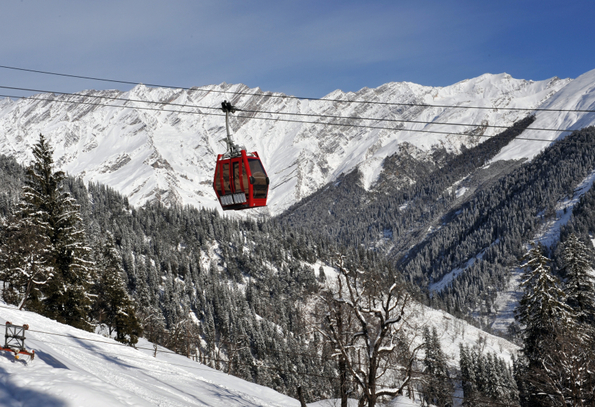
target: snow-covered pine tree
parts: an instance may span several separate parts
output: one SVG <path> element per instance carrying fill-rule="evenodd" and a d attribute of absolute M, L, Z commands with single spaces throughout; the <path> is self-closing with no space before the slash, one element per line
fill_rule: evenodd
<path fill-rule="evenodd" d="M 550 261 L 542 252 L 542 247 L 534 245 L 524 257 L 525 262 L 522 266 L 525 270 L 521 284 L 524 289 L 524 293 L 517 308 L 515 317 L 522 327 L 523 355 L 522 369 L 517 369 L 515 373 L 517 383 L 521 392 L 520 397 L 524 405 L 531 406 L 540 406 L 557 405 L 551 403 L 550 384 L 551 380 L 557 373 L 548 370 L 544 363 L 551 353 L 558 347 L 559 333 L 575 326 L 574 312 L 567 304 L 567 296 L 560 286 L 560 280 L 552 274 L 549 265 Z"/>
<path fill-rule="evenodd" d="M 538 361 L 541 357 L 542 342 L 547 340 L 557 326 L 563 326 L 572 322 L 572 310 L 566 303 L 566 294 L 561 288 L 559 279 L 553 275 L 549 266 L 550 260 L 542 252 L 542 248 L 535 244 L 524 257 L 525 262 L 521 267 L 525 270 L 522 279 L 521 286 L 525 291 L 516 310 L 516 318 L 522 327 L 524 345 L 523 352 L 527 357 L 531 366 L 531 361 Z"/>
<path fill-rule="evenodd" d="M 460 348 L 460 365 L 462 385 L 464 394 L 463 405 L 471 407 L 488 407 L 496 405 L 502 405 L 514 407 L 519 406 L 519 394 L 516 384 L 506 363 L 494 354 L 489 353 L 485 355 L 477 348 L 470 348 L 461 343 Z"/>
<path fill-rule="evenodd" d="M 475 406 L 479 398 L 479 391 L 477 387 L 477 380 L 475 374 L 477 369 L 476 366 L 476 361 L 473 355 L 473 351 L 461 341 L 460 348 L 460 359 L 459 363 L 461 375 L 461 379 L 464 397 L 463 402 L 463 406 Z"/>
<path fill-rule="evenodd" d="M 562 253 L 563 269 L 566 280 L 564 290 L 566 292 L 568 304 L 573 308 L 577 322 L 581 324 L 588 322 L 595 323 L 595 287 L 593 279 L 589 273 L 591 269 L 589 258 L 589 251 L 586 245 L 573 232 L 562 245 Z"/>
<path fill-rule="evenodd" d="M 96 263 L 98 278 L 94 288 L 97 296 L 93 309 L 93 315 L 98 323 L 107 326 L 110 336 L 115 330 L 116 334 L 116 340 L 132 345 L 136 344 L 143 330 L 137 318 L 134 304 L 127 291 L 121 257 L 116 249 L 111 232 L 105 232 L 106 236 L 101 248 L 95 252 L 98 258 Z"/>
<path fill-rule="evenodd" d="M 50 241 L 50 264 L 53 268 L 53 277 L 44 285 L 39 287 L 42 294 L 36 310 L 49 317 L 82 329 L 91 330 L 93 326 L 87 321 L 92 306 L 89 291 L 93 270 L 89 257 L 90 251 L 86 244 L 86 238 L 79 212 L 79 208 L 70 194 L 64 191 L 62 185 L 65 176 L 63 172 L 53 170 L 53 153 L 44 136 L 40 135 L 38 142 L 33 147 L 34 160 L 27 169 L 25 182 L 18 216 L 30 219 L 32 223 L 39 226 Z"/>
<path fill-rule="evenodd" d="M 424 341 L 423 349 L 425 354 L 423 362 L 424 366 L 424 374 L 421 389 L 424 401 L 428 405 L 434 405 L 438 407 L 447 407 L 453 405 L 452 395 L 454 390 L 454 387 L 449 375 L 446 356 L 442 350 L 439 338 L 435 327 L 430 331 L 426 326 L 423 333 Z"/>
<path fill-rule="evenodd" d="M 39 288 L 48 283 L 53 276 L 53 267 L 51 263 L 51 252 L 49 239 L 45 232 L 45 225 L 36 223 L 34 218 L 24 216 L 14 215 L 7 221 L 0 218 L 0 278 L 3 282 L 2 296 L 4 301 L 17 305 L 21 310 L 26 304 L 36 308 L 42 296 Z"/>

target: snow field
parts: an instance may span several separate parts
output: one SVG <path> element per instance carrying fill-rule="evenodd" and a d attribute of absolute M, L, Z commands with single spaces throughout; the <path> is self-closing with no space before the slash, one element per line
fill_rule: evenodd
<path fill-rule="evenodd" d="M 143 339 L 139 340 L 137 350 L 96 334 L 79 330 L 27 311 L 19 311 L 13 307 L 2 304 L 0 310 L 0 323 L 4 324 L 7 320 L 17 325 L 29 324 L 30 330 L 26 332 L 26 347 L 36 351 L 35 361 L 27 361 L 25 356 L 15 362 L 13 355 L 3 351 L 0 357 L 0 405 L 9 407 L 40 406 L 56 407 L 155 406 L 171 407 L 194 406 L 255 406 L 285 407 L 300 406 L 298 401 L 268 388 L 251 383 L 215 370 L 160 347 L 155 358 L 152 344 Z"/>

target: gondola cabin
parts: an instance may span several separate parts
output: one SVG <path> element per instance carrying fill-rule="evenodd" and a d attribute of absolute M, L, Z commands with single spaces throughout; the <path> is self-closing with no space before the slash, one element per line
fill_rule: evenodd
<path fill-rule="evenodd" d="M 228 154 L 219 154 L 217 158 L 213 185 L 216 194 L 223 210 L 238 210 L 266 206 L 269 184 L 269 179 L 262 164 L 257 152 L 248 153 L 242 149 L 239 153 L 232 156 Z"/>

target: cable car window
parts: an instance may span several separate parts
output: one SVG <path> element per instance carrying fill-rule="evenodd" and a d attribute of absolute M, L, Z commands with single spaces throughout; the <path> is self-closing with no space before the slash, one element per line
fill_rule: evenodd
<path fill-rule="evenodd" d="M 214 184 L 215 182 L 215 189 L 217 193 L 219 196 L 224 195 L 224 193 L 222 189 L 221 180 L 221 176 L 220 167 L 221 167 L 218 163 L 216 166 L 215 179 Z"/>
<path fill-rule="evenodd" d="M 248 159 L 249 164 L 251 173 L 253 180 L 253 198 L 258 199 L 266 198 L 268 190 L 267 179 L 266 174 L 260 160 L 256 159 Z"/>
<path fill-rule="evenodd" d="M 239 169 L 239 161 L 234 161 L 233 164 L 233 177 L 235 192 L 236 193 L 242 192 L 241 181 Z"/>
<path fill-rule="evenodd" d="M 229 176 L 229 163 L 225 162 L 222 166 L 222 167 L 224 186 L 225 193 L 230 193 L 231 191 L 230 181 Z"/>
<path fill-rule="evenodd" d="M 246 166 L 242 163 L 242 185 L 243 183 L 245 194 L 246 192 L 246 196 L 248 199 L 249 191 L 249 181 L 246 170 Z"/>

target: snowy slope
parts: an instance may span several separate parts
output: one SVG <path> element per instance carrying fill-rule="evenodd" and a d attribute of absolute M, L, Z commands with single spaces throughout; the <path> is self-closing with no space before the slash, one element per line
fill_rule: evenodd
<path fill-rule="evenodd" d="M 566 85 L 545 102 L 538 107 L 542 109 L 547 109 L 551 111 L 536 111 L 536 121 L 528 128 L 533 129 L 545 129 L 578 130 L 595 124 L 595 75 L 595 69 L 580 76 Z M 492 161 L 513 159 L 532 158 L 550 144 L 549 142 L 537 142 L 529 140 L 515 140 L 503 149 Z M 568 132 L 557 132 L 535 130 L 523 132 L 522 139 L 557 140 L 571 133 Z M 583 110 L 583 112 L 574 111 L 570 112 L 563 110 Z"/>
<path fill-rule="evenodd" d="M 15 361 L 11 354 L 0 352 L 0 405 L 9 407 L 36 406 L 55 407 L 78 406 L 92 407 L 143 406 L 222 406 L 269 406 L 284 407 L 299 406 L 299 402 L 265 387 L 253 384 L 207 367 L 182 356 L 159 351 L 154 359 L 151 344 L 144 340 L 139 341 L 139 350 L 124 346 L 110 339 L 67 326 L 30 312 L 21 311 L 2 305 L 0 309 L 0 323 L 11 322 L 17 325 L 28 323 L 31 329 L 26 333 L 26 346 L 37 351 L 33 362 Z"/>
<path fill-rule="evenodd" d="M 153 358 L 153 345 L 142 339 L 138 343 L 138 349 L 131 348 L 99 335 L 79 330 L 27 311 L 21 311 L 1 303 L 0 308 L 0 329 L 7 320 L 17 325 L 29 324 L 30 328 L 26 333 L 26 348 L 36 350 L 35 361 L 27 362 L 24 355 L 16 362 L 12 354 L 0 351 L 0 405 L 10 407 L 38 406 L 59 407 L 176 406 L 276 406 L 282 407 L 300 406 L 298 401 L 269 389 L 220 372 L 161 348 Z M 449 363 L 454 369 L 458 364 L 460 342 L 479 346 L 486 352 L 494 352 L 508 361 L 517 350 L 516 346 L 503 339 L 486 333 L 446 313 L 418 305 L 410 309 L 412 328 L 436 327 L 445 353 L 450 356 Z M 400 407 L 417 405 L 405 398 L 398 398 L 389 406 Z M 309 405 L 319 407 L 335 404 L 330 401 L 320 401 Z"/>
<path fill-rule="evenodd" d="M 225 119 L 219 107 L 223 100 L 228 100 L 241 109 L 271 113 L 237 113 L 230 122 L 237 142 L 262 155 L 271 183 L 269 206 L 264 213 L 277 214 L 347 171 L 360 167 L 366 188 L 371 186 L 380 174 L 383 159 L 398 151 L 403 142 L 410 143 L 428 156 L 433 149 L 442 147 L 454 152 L 486 140 L 468 135 L 494 135 L 502 129 L 483 127 L 487 125 L 507 126 L 526 115 L 526 111 L 500 110 L 501 107 L 535 108 L 572 81 L 555 78 L 537 82 L 515 79 L 506 74 L 487 74 L 448 87 L 436 88 L 407 83 L 389 83 L 374 89 L 365 88 L 355 93 L 333 92 L 322 100 L 303 100 L 273 97 L 280 96 L 239 85 L 222 84 L 186 90 L 178 89 L 150 88 L 140 85 L 125 93 L 117 91 L 87 91 L 74 95 L 38 95 L 28 99 L 0 101 L 0 154 L 15 156 L 23 164 L 31 160 L 31 148 L 41 132 L 48 138 L 55 151 L 55 161 L 61 169 L 84 180 L 107 184 L 128 197 L 133 205 L 139 205 L 149 200 L 214 208 L 218 206 L 211 186 L 215 155 L 224 151 Z M 488 109 L 462 109 L 447 106 L 480 106 Z M 427 107 L 406 105 L 422 103 L 446 107 Z M 387 126 L 387 130 L 351 126 Z M 347 99 L 379 103 L 344 103 Z M 462 123 L 466 126 L 453 126 L 438 123 Z M 345 126 L 329 126 L 324 123 L 339 123 Z"/>
<path fill-rule="evenodd" d="M 441 342 L 442 349 L 449 358 L 448 363 L 451 368 L 457 368 L 459 361 L 460 343 L 472 346 L 481 342 L 484 351 L 497 354 L 506 361 L 512 361 L 512 356 L 517 354 L 518 347 L 505 339 L 488 333 L 444 311 L 435 309 L 413 301 L 406 308 L 407 323 L 416 333 L 421 333 L 425 327 L 431 330 L 435 328 Z M 325 283 L 330 290 L 335 292 L 338 288 L 337 277 L 337 269 L 319 262 L 311 266 L 317 270 L 321 267 L 326 277 Z M 421 334 L 413 341 L 417 344 L 421 344 L 422 338 Z"/>

